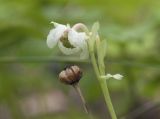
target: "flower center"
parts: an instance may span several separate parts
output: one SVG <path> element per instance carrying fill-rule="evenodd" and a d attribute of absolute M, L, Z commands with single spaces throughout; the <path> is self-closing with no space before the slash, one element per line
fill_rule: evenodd
<path fill-rule="evenodd" d="M 66 48 L 76 48 L 72 45 L 71 45 L 68 39 L 68 30 L 64 31 L 64 32 L 61 38 L 60 39 L 60 40 Z"/>

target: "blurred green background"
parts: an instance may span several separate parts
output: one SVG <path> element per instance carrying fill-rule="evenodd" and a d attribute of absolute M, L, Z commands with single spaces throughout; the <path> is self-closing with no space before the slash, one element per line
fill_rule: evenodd
<path fill-rule="evenodd" d="M 49 22 L 54 21 L 64 24 L 70 23 L 72 25 L 79 22 L 85 23 L 90 28 L 95 21 L 99 21 L 101 27 L 99 33 L 102 39 L 106 39 L 108 43 L 106 62 L 107 72 L 114 74 L 119 73 L 125 77 L 122 81 L 110 80 L 108 82 L 112 100 L 119 119 L 160 119 L 160 35 L 160 0 L 75 0 L 0 0 L 0 119 L 88 119 L 88 116 L 84 112 L 80 99 L 72 87 L 61 84 L 58 80 L 58 74 L 66 65 L 77 64 L 84 70 L 84 76 L 80 82 L 80 86 L 87 101 L 88 106 L 96 119 L 110 119 L 109 115 L 105 106 L 104 99 L 99 86 L 92 69 L 91 64 L 87 61 L 79 61 L 74 57 L 66 57 L 57 48 L 49 49 L 46 44 L 46 38 L 50 29 L 54 27 Z"/>

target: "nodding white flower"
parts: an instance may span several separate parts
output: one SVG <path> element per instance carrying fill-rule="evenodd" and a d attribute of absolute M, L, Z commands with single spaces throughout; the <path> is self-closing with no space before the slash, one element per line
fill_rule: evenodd
<path fill-rule="evenodd" d="M 58 44 L 59 48 L 63 54 L 64 53 L 66 55 L 76 54 L 80 54 L 80 58 L 83 59 L 87 59 L 89 56 L 88 50 L 87 41 L 86 41 L 88 38 L 85 32 L 78 32 L 74 29 L 72 28 L 68 25 L 64 25 L 53 22 L 50 22 L 54 24 L 55 28 L 51 29 L 47 37 L 47 44 L 49 48 L 53 48 L 54 47 Z"/>
<path fill-rule="evenodd" d="M 104 76 L 102 76 L 100 77 L 106 79 L 113 78 L 119 80 L 120 80 L 124 77 L 122 75 L 118 74 L 113 75 L 109 74 L 108 74 Z"/>

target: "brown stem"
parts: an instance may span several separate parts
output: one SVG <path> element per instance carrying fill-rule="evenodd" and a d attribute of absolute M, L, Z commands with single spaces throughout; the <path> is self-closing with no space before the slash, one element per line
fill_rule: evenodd
<path fill-rule="evenodd" d="M 85 100 L 82 93 L 80 88 L 78 84 L 76 84 L 72 86 L 74 87 L 74 88 L 79 95 L 83 104 L 84 109 L 87 114 L 89 114 L 88 108 Z"/>

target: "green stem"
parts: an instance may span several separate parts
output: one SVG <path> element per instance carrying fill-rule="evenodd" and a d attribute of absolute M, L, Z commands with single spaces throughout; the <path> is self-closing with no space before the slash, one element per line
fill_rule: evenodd
<path fill-rule="evenodd" d="M 95 57 L 94 52 L 91 51 L 90 53 L 91 59 L 92 64 L 95 72 L 96 74 L 97 79 L 99 80 L 99 75 L 100 77 L 98 66 L 96 62 L 96 58 Z"/>
<path fill-rule="evenodd" d="M 100 85 L 104 95 L 106 104 L 107 104 L 108 108 L 109 111 L 112 118 L 113 119 L 117 119 L 116 114 L 114 110 L 110 96 L 107 84 L 105 80 L 100 80 Z"/>
<path fill-rule="evenodd" d="M 91 61 L 95 72 L 98 80 L 99 80 L 102 91 L 105 99 L 105 101 L 108 107 L 110 114 L 112 118 L 113 119 L 117 119 L 116 114 L 113 107 L 109 92 L 106 80 L 100 78 L 100 74 L 96 60 L 94 53 L 95 52 L 91 52 L 90 50 Z M 105 75 L 105 69 L 103 67 L 99 66 L 100 70 L 101 70 L 101 74 L 104 75 Z"/>

